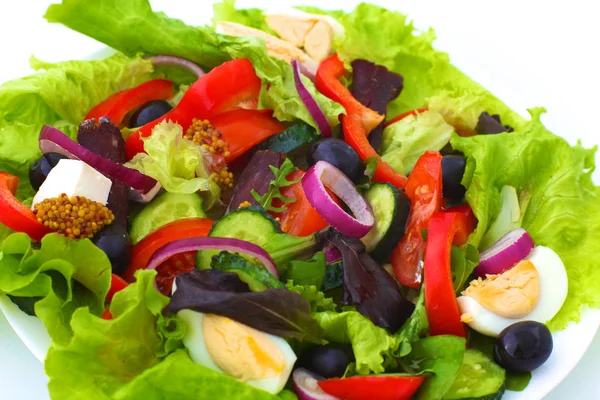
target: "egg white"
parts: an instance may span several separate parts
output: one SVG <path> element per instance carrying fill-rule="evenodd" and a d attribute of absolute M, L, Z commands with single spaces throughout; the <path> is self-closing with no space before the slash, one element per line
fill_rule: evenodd
<path fill-rule="evenodd" d="M 527 258 L 535 267 L 539 275 L 540 287 L 540 295 L 538 303 L 531 313 L 522 318 L 514 319 L 502 317 L 487 309 L 470 296 L 461 296 L 457 299 L 461 314 L 469 313 L 472 317 L 472 321 L 468 323 L 471 328 L 487 336 L 498 336 L 503 329 L 517 322 L 526 321 L 534 321 L 545 323 L 552 319 L 559 311 L 567 297 L 568 289 L 568 279 L 565 267 L 559 256 L 552 249 L 542 246 L 537 246 Z"/>
<path fill-rule="evenodd" d="M 185 309 L 178 312 L 177 315 L 186 322 L 187 328 L 182 342 L 187 349 L 192 360 L 196 363 L 219 372 L 226 374 L 212 359 L 205 343 L 203 331 L 203 322 L 204 314 L 194 311 Z M 247 384 L 273 394 L 279 393 L 284 387 L 287 382 L 297 358 L 291 347 L 284 339 L 265 333 L 272 342 L 277 346 L 284 356 L 285 362 L 285 366 L 281 373 L 276 376 L 267 378 L 246 381 Z"/>

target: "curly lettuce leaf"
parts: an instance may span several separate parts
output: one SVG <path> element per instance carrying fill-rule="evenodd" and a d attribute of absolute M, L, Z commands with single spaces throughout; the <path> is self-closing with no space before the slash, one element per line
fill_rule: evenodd
<path fill-rule="evenodd" d="M 529 198 L 523 217 L 522 225 L 532 236 L 536 244 L 549 247 L 559 254 L 565 265 L 569 280 L 569 295 L 561 310 L 549 324 L 552 330 L 562 329 L 571 321 L 579 321 L 581 306 L 600 307 L 600 262 L 596 256 L 600 251 L 600 189 L 592 183 L 591 175 L 594 169 L 594 149 L 585 149 L 579 145 L 571 147 L 565 140 L 549 132 L 540 121 L 544 109 L 530 109 L 532 120 L 522 128 L 509 133 L 468 137 L 453 136 L 451 143 L 454 148 L 464 153 L 468 160 L 463 183 L 467 189 L 466 198 L 474 211 L 479 223 L 469 240 L 475 246 L 479 246 L 483 237 L 499 210 L 501 189 L 505 185 L 514 186 L 519 194 Z"/>
<path fill-rule="evenodd" d="M 213 23 L 215 24 L 220 21 L 224 21 L 233 22 L 264 31 L 264 32 L 275 35 L 275 33 L 266 22 L 263 10 L 255 8 L 241 9 L 236 9 L 235 4 L 235 0 L 223 0 L 222 2 L 213 4 Z"/>
<path fill-rule="evenodd" d="M 48 235 L 43 238 L 39 250 L 32 247 L 30 238 L 22 233 L 14 233 L 4 240 L 0 257 L 0 294 L 6 294 L 16 297 L 41 297 L 34 305 L 35 314 L 42 320 L 54 342 L 62 344 L 68 343 L 74 333 L 70 324 L 71 317 L 78 308 L 85 307 L 93 314 L 100 315 L 104 309 L 104 301 L 110 285 L 111 265 L 106 255 L 88 239 L 77 241 L 55 234 Z"/>
<path fill-rule="evenodd" d="M 335 311 L 337 307 L 336 303 L 334 302 L 332 298 L 328 297 L 315 286 L 309 285 L 298 285 L 289 279 L 285 286 L 290 291 L 299 294 L 303 299 L 309 303 L 311 312 L 313 313 L 325 311 Z"/>
<path fill-rule="evenodd" d="M 168 303 L 168 298 L 160 294 L 154 287 L 155 271 L 141 271 L 136 274 L 137 281 L 115 295 L 110 309 L 113 319 L 105 320 L 93 314 L 86 308 L 78 308 L 73 315 L 71 322 L 73 338 L 65 344 L 52 343 L 46 359 L 45 370 L 50 379 L 48 387 L 52 398 L 68 399 L 113 399 L 112 394 L 140 374 L 159 363 L 159 354 L 165 354 L 165 335 L 159 333 L 157 326 L 162 310 Z M 174 350 L 175 345 L 169 344 L 169 350 Z"/>
<path fill-rule="evenodd" d="M 285 62 L 267 55 L 264 39 L 256 37 L 232 37 L 217 34 L 212 27 L 194 27 L 185 25 L 182 21 L 168 17 L 163 13 L 153 12 L 148 0 L 132 0 L 125 3 L 118 0 L 65 0 L 60 4 L 53 4 L 48 8 L 45 17 L 49 22 L 61 23 L 70 28 L 91 37 L 131 56 L 141 53 L 150 55 L 169 54 L 189 59 L 208 69 L 213 68 L 231 59 L 240 58 L 247 58 L 251 60 L 259 77 L 263 81 L 259 101 L 259 107 L 274 110 L 275 117 L 283 121 L 302 120 L 315 127 L 317 126 L 296 90 L 292 68 Z M 344 110 L 340 105 L 320 94 L 313 85 L 307 78 L 304 82 L 332 125 L 339 124 L 338 117 Z"/>

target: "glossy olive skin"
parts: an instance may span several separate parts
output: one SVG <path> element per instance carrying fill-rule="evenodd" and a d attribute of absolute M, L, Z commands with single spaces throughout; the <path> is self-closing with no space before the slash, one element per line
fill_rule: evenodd
<path fill-rule="evenodd" d="M 29 179 L 32 186 L 34 190 L 38 191 L 40 187 L 46 179 L 51 170 L 56 166 L 61 159 L 66 159 L 66 157 L 56 153 L 48 153 L 43 155 L 30 166 L 29 175 Z"/>
<path fill-rule="evenodd" d="M 312 147 L 307 156 L 307 160 L 309 167 L 315 164 L 319 161 L 325 161 L 335 166 L 339 169 L 355 183 L 358 183 L 363 174 L 363 165 L 361 160 L 355 150 L 342 140 L 338 139 L 328 138 L 320 141 Z"/>
<path fill-rule="evenodd" d="M 461 183 L 465 171 L 466 163 L 465 158 L 459 155 L 445 155 L 442 159 L 442 173 L 443 193 L 443 197 L 454 200 L 459 200 L 463 199 L 466 191 L 466 189 Z"/>
<path fill-rule="evenodd" d="M 141 106 L 131 117 L 128 125 L 130 129 L 131 128 L 142 126 L 157 119 L 161 117 L 171 110 L 172 106 L 167 102 L 163 100 L 156 100 L 147 103 Z"/>
<path fill-rule="evenodd" d="M 497 363 L 509 372 L 518 373 L 530 372 L 544 364 L 551 354 L 553 349 L 553 341 L 552 336 L 548 328 L 544 324 L 533 321 L 523 321 L 509 326 L 501 332 L 494 346 L 494 358 Z"/>
<path fill-rule="evenodd" d="M 119 275 L 122 274 L 130 263 L 131 259 L 131 242 L 128 233 L 120 227 L 116 225 L 113 226 L 109 225 L 97 234 L 93 239 L 94 244 L 107 254 L 112 266 L 112 272 Z"/>
<path fill-rule="evenodd" d="M 343 376 L 349 364 L 354 361 L 354 357 L 351 348 L 335 344 L 330 344 L 316 347 L 307 351 L 301 356 L 296 364 L 297 367 L 302 367 L 326 378 L 333 378 Z"/>

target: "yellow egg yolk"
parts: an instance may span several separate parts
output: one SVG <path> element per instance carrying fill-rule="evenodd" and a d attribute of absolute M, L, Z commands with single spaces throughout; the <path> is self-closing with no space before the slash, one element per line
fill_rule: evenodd
<path fill-rule="evenodd" d="M 285 359 L 282 352 L 272 340 L 264 333 L 225 317 L 205 313 L 202 326 L 206 348 L 213 362 L 228 375 L 242 381 L 255 380 L 277 376 L 285 369 Z"/>
<path fill-rule="evenodd" d="M 524 317 L 533 311 L 537 304 L 540 296 L 540 281 L 538 272 L 534 265 L 528 260 L 524 260 L 512 268 L 498 275 L 487 275 L 485 280 L 480 279 L 473 281 L 463 294 L 472 298 L 487 309 L 502 317 L 515 319 Z"/>

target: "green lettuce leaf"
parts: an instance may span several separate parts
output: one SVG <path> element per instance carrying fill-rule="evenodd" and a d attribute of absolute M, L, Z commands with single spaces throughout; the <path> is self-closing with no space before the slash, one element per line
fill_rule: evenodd
<path fill-rule="evenodd" d="M 183 131 L 180 125 L 170 122 L 164 122 L 157 125 L 152 131 L 152 135 L 143 139 L 145 153 L 138 154 L 125 165 L 139 171 L 156 179 L 168 192 L 188 194 L 198 192 L 207 192 L 209 196 L 209 204 L 214 204 L 220 198 L 220 188 L 210 177 L 210 173 L 207 169 L 203 160 L 203 153 L 200 148 L 190 141 L 183 139 Z"/>
<path fill-rule="evenodd" d="M 522 210 L 523 216 L 522 226 L 531 234 L 536 244 L 549 247 L 559 254 L 565 265 L 569 280 L 569 295 L 561 310 L 549 325 L 552 330 L 562 329 L 571 321 L 579 321 L 581 306 L 600 307 L 600 262 L 596 256 L 600 250 L 600 189 L 595 186 L 591 178 L 594 167 L 594 157 L 595 149 L 587 150 L 578 145 L 572 147 L 563 139 L 550 133 L 541 122 L 542 109 L 532 109 L 531 113 L 532 119 L 524 128 L 511 133 L 495 135 L 483 135 L 466 138 L 455 135 L 451 141 L 452 146 L 466 155 L 467 165 L 463 183 L 467 189 L 466 198 L 479 221 L 477 228 L 468 240 L 475 246 L 479 246 L 483 236 L 499 211 L 501 190 L 504 185 L 514 186 L 520 194 L 529 198 L 526 209 Z"/>
<path fill-rule="evenodd" d="M 168 298 L 160 294 L 153 285 L 156 271 L 141 271 L 136 274 L 137 281 L 115 295 L 110 309 L 113 319 L 106 320 L 94 315 L 86 308 L 78 308 L 73 315 L 71 322 L 74 337 L 64 345 L 53 342 L 46 358 L 45 370 L 50 379 L 48 387 L 52 398 L 68 399 L 112 399 L 113 393 L 137 376 L 160 362 L 159 355 L 166 353 L 165 349 L 174 350 L 172 342 L 166 346 L 164 330 L 160 334 L 156 326 L 163 309 L 168 303 Z"/>
<path fill-rule="evenodd" d="M 217 34 L 212 27 L 194 27 L 185 25 L 182 21 L 169 18 L 162 13 L 153 13 L 148 0 L 132 0 L 125 4 L 118 0 L 64 0 L 62 4 L 50 5 L 44 17 L 51 22 L 61 23 L 79 32 L 91 37 L 131 56 L 141 53 L 150 55 L 169 54 L 189 59 L 208 69 L 215 67 L 230 59 L 247 58 L 251 60 L 259 77 L 262 81 L 262 88 L 259 100 L 259 107 L 274 110 L 275 117 L 283 121 L 302 120 L 316 128 L 315 123 L 296 90 L 292 68 L 287 63 L 267 55 L 264 40 L 256 37 L 232 37 Z M 338 117 L 344 110 L 340 105 L 320 94 L 308 78 L 303 78 L 305 84 L 333 126 L 339 124 Z"/>
<path fill-rule="evenodd" d="M 309 285 L 296 285 L 293 281 L 289 280 L 285 285 L 288 290 L 299 294 L 303 299 L 309 303 L 311 312 L 315 313 L 325 311 L 335 311 L 337 307 L 332 298 L 328 297 L 315 286 Z"/>
<path fill-rule="evenodd" d="M 55 234 L 48 235 L 43 238 L 39 250 L 32 247 L 30 238 L 22 233 L 14 233 L 4 240 L 0 257 L 0 294 L 7 294 L 17 297 L 42 297 L 34 304 L 35 313 L 44 323 L 48 332 L 55 343 L 67 343 L 73 334 L 72 327 L 69 323 L 74 312 L 81 307 L 88 307 L 90 313 L 100 315 L 104 309 L 104 301 L 110 285 L 111 265 L 106 255 L 88 239 L 77 241 Z"/>
<path fill-rule="evenodd" d="M 441 114 L 433 111 L 426 111 L 415 116 L 408 116 L 384 129 L 381 152 L 383 160 L 390 164 L 397 172 L 407 176 L 413 168 L 420 156 L 425 152 L 429 150 L 440 151 L 450 140 L 451 135 L 455 129 L 445 121 Z"/>
<path fill-rule="evenodd" d="M 286 274 L 286 278 L 293 281 L 297 285 L 307 285 L 314 286 L 318 288 L 322 287 L 325 275 L 327 264 L 325 254 L 322 252 L 317 252 L 310 260 L 292 260 Z"/>
<path fill-rule="evenodd" d="M 236 9 L 235 4 L 235 0 L 223 0 L 222 2 L 213 4 L 213 21 L 215 25 L 220 21 L 224 21 L 233 22 L 264 31 L 264 32 L 275 35 L 275 33 L 266 22 L 264 15 L 263 10 L 255 8 L 241 9 Z"/>

